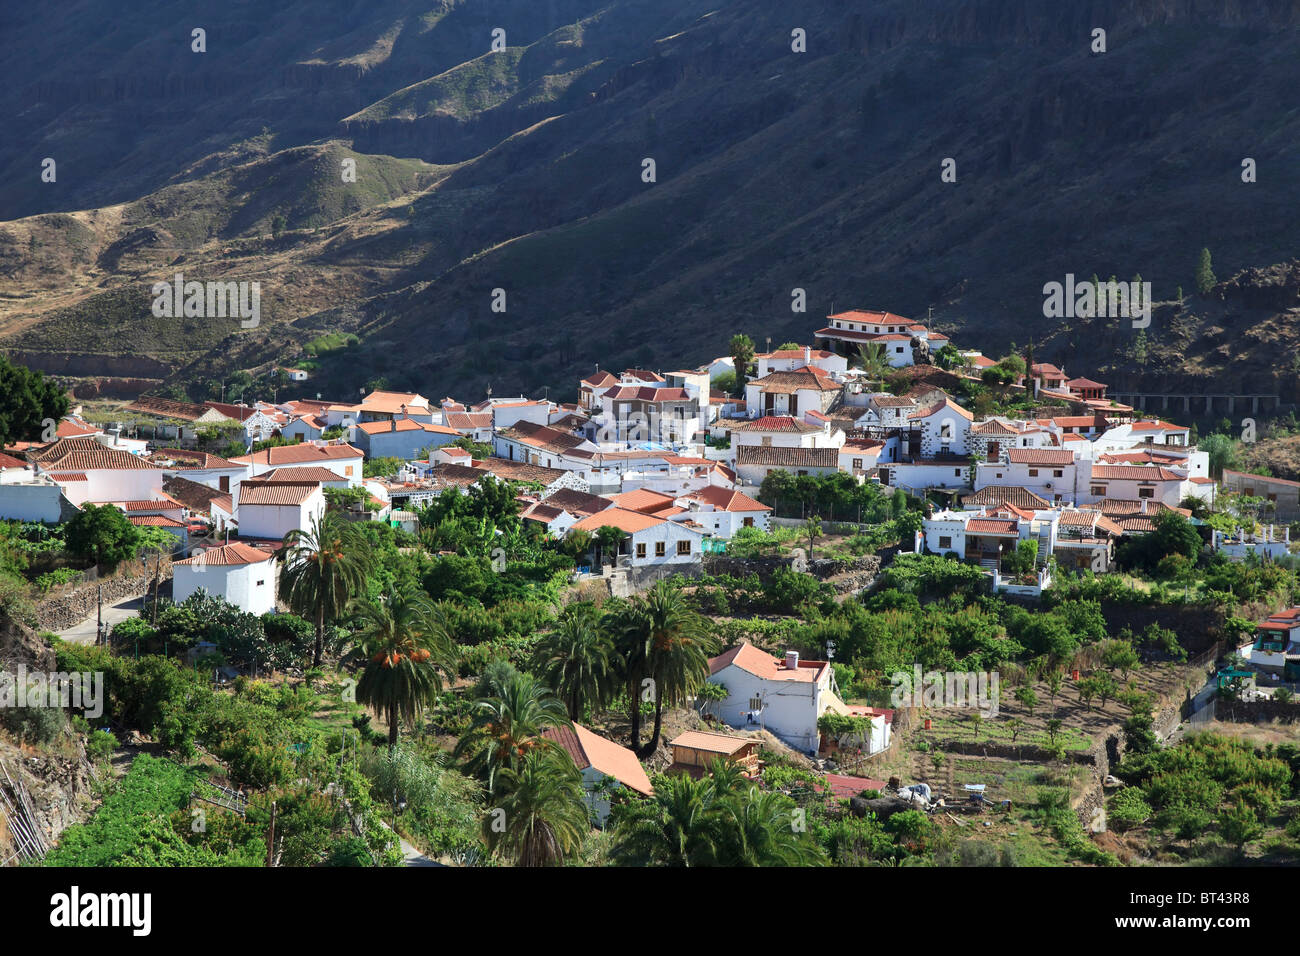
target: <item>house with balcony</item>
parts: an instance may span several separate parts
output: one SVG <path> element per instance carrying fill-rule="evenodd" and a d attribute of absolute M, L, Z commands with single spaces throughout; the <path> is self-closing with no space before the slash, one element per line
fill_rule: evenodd
<path fill-rule="evenodd" d="M 1273 673 L 1279 674 L 1288 680 L 1300 680 L 1300 607 L 1294 607 L 1271 616 L 1257 625 L 1254 640 L 1241 649 L 1242 656 L 1255 666 Z"/>

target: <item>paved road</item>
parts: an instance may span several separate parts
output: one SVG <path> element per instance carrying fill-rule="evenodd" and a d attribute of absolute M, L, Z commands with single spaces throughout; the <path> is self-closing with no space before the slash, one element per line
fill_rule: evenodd
<path fill-rule="evenodd" d="M 144 597 L 137 597 L 122 600 L 112 606 L 106 603 L 103 609 L 103 619 L 110 629 L 114 625 L 137 615 L 144 601 Z M 61 638 L 72 643 L 83 644 L 95 644 L 98 616 L 92 613 L 89 617 L 70 628 L 55 632 Z"/>

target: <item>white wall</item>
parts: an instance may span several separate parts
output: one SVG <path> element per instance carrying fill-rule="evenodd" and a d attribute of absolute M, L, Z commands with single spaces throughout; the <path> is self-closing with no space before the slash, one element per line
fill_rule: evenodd
<path fill-rule="evenodd" d="M 227 566 L 200 564 L 178 564 L 174 566 L 173 600 L 179 604 L 201 588 L 212 595 L 223 598 L 246 612 L 260 615 L 275 609 L 276 582 L 276 566 L 273 559 L 252 564 Z"/>
<path fill-rule="evenodd" d="M 819 740 L 816 720 L 826 708 L 826 697 L 817 683 L 797 681 L 766 681 L 733 664 L 709 677 L 709 683 L 725 685 L 729 695 L 725 701 L 710 705 L 710 710 L 731 726 L 758 729 L 758 723 L 748 724 L 744 712 L 750 711 L 750 698 L 761 697 L 763 701 L 762 726 L 791 746 L 805 752 L 816 751 Z M 828 682 L 829 676 L 823 676 L 823 682 Z"/>
<path fill-rule="evenodd" d="M 300 505 L 236 505 L 236 518 L 241 536 L 271 539 L 282 539 L 288 532 L 296 529 L 310 530 L 316 518 L 324 513 L 326 505 L 323 493 L 319 489 Z"/>

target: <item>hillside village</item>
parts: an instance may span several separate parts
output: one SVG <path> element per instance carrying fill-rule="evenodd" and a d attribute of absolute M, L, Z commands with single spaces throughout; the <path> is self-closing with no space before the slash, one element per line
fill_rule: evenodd
<path fill-rule="evenodd" d="M 189 403 L 143 395 L 117 409 L 73 409 L 44 440 L 11 443 L 0 459 L 0 520 L 55 529 L 108 505 L 134 527 L 170 533 L 170 599 L 155 575 L 139 618 L 80 639 L 84 653 L 160 639 L 158 608 L 198 607 L 213 597 L 237 614 L 271 618 L 298 611 L 318 683 L 328 614 L 313 619 L 293 583 L 307 546 L 324 553 L 327 520 L 393 543 L 393 567 L 417 551 L 437 563 L 423 588 L 464 619 L 445 624 L 462 658 L 430 658 L 463 696 L 461 730 L 474 735 L 473 695 L 489 700 L 495 657 L 522 666 L 547 628 L 572 637 L 614 626 L 624 606 L 655 614 L 656 601 L 685 600 L 714 636 L 686 639 L 698 677 L 682 679 L 644 715 L 654 732 L 643 746 L 641 708 L 633 706 L 630 727 L 607 712 L 655 668 L 618 670 L 571 687 L 561 651 L 553 685 L 568 719 L 541 722 L 536 733 L 573 760 L 594 828 L 631 797 L 653 802 L 657 779 L 708 780 L 727 767 L 756 782 L 781 769 L 801 782 L 792 792 L 871 803 L 881 822 L 909 810 L 949 818 L 993 803 L 958 752 L 1011 759 L 1020 732 L 1038 762 L 1092 760 L 1092 785 L 1068 775 L 1069 813 L 1088 825 L 1117 779 L 1091 750 L 1123 721 L 1105 709 L 1128 694 L 1126 733 L 1175 715 L 1162 736 L 1175 741 L 1192 715 L 1178 689 L 1191 648 L 1202 670 L 1239 703 L 1287 704 L 1300 681 L 1300 608 L 1274 607 L 1232 633 L 1175 634 L 1154 622 L 1120 640 L 1099 613 L 1068 621 L 1066 639 L 1039 635 L 1020 608 L 1042 605 L 1047 618 L 1133 586 L 1134 562 L 1149 542 L 1154 578 L 1185 581 L 1196 562 L 1236 563 L 1247 572 L 1292 560 L 1286 482 L 1229 471 L 1215 476 L 1192 430 L 1107 398 L 1107 385 L 1019 354 L 993 359 L 917 322 L 881 310 L 833 313 L 809 340 L 759 351 L 739 335 L 730 354 L 679 370 L 594 370 L 577 384 L 577 402 L 491 394 L 476 401 L 376 389 L 351 402 L 304 397 L 246 404 Z M 1026 670 L 993 640 L 961 658 L 1020 675 L 1000 705 L 1014 729 L 1007 741 L 947 713 L 890 697 L 888 663 L 911 670 L 913 659 L 860 650 L 854 607 L 888 616 L 889 593 L 977 605 L 993 595 L 1018 642 L 1043 657 Z M 499 636 L 470 640 L 478 607 L 494 615 L 527 592 L 451 582 L 475 562 L 507 580 L 521 559 L 559 582 L 557 619 L 520 619 Z M 208 640 L 188 649 L 189 666 L 208 652 L 216 683 L 303 674 L 306 663 L 232 654 Z M 1080 688 L 1070 724 L 1034 711 L 1050 684 L 1054 710 L 1062 673 Z M 393 616 L 406 599 L 389 572 L 358 585 Z M 357 698 L 385 723 L 391 750 L 403 720 L 373 693 Z M 921 759 L 941 731 L 952 758 Z M 1190 527 L 1193 545 L 1164 551 L 1168 537 Z M 1139 667 L 1146 674 L 1123 690 L 1113 675 Z M 1091 859 L 1073 837 L 1060 839 L 1070 859 Z M 952 672 L 959 658 L 946 652 L 925 665 Z M 371 659 L 386 668 L 403 656 L 389 648 Z M 295 384 L 310 390 L 308 374 L 291 368 Z M 329 610 L 337 625 L 354 607 Z"/>

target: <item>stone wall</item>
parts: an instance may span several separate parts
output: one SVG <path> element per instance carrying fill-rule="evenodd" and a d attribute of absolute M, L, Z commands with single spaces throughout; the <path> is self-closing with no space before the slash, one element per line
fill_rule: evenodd
<path fill-rule="evenodd" d="M 1277 721 L 1292 723 L 1300 718 L 1300 704 L 1268 700 L 1238 701 L 1229 701 L 1220 698 L 1216 703 L 1215 718 L 1222 721 L 1241 722 L 1251 723 Z"/>
<path fill-rule="evenodd" d="M 37 630 L 59 631 L 73 626 L 96 614 L 100 585 L 103 589 L 103 601 L 106 606 L 128 599 L 142 596 L 151 591 L 154 579 L 153 568 L 135 564 L 129 567 L 124 565 L 113 575 L 54 591 L 36 606 Z M 163 560 L 160 569 L 160 583 L 172 578 L 171 560 Z"/>

